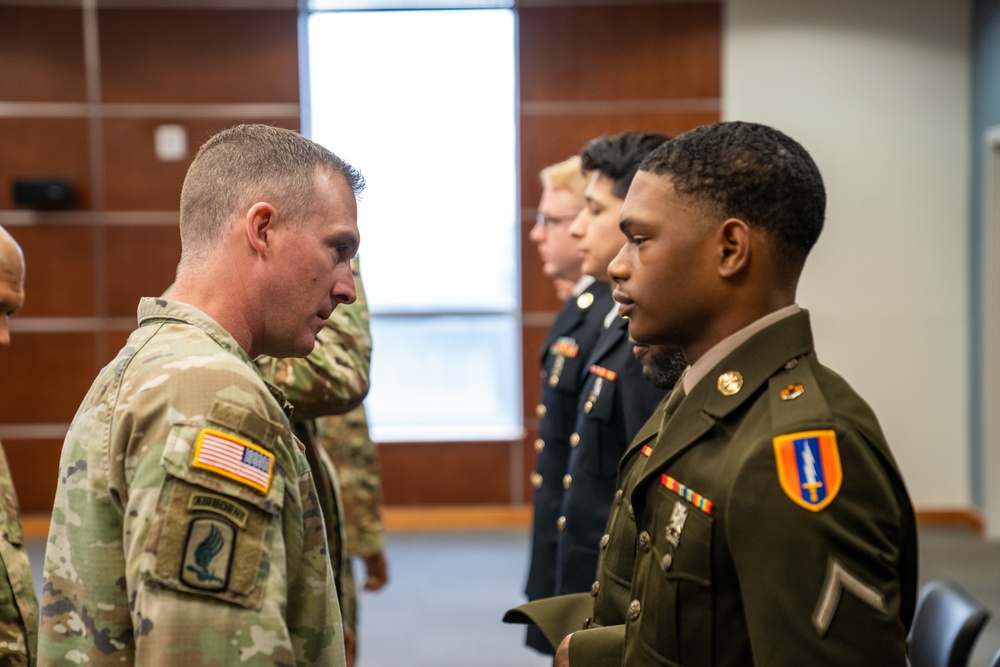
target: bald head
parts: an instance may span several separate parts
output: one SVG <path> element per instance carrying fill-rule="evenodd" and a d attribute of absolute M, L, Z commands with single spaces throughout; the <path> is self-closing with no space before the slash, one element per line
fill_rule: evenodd
<path fill-rule="evenodd" d="M 21 307 L 24 301 L 24 274 L 25 270 L 23 255 L 20 247 L 13 238 L 4 228 L 0 226 L 0 345 L 7 345 L 10 341 L 8 324 L 9 316 Z"/>

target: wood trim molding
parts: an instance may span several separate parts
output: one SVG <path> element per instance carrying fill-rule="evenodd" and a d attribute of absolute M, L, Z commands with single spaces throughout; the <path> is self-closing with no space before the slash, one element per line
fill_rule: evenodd
<path fill-rule="evenodd" d="M 487 530 L 501 528 L 527 528 L 531 526 L 532 506 L 518 505 L 388 507 L 384 511 L 384 522 L 388 531 L 446 530 Z M 916 511 L 918 526 L 937 526 L 965 527 L 982 536 L 984 524 L 980 511 L 975 508 L 941 510 L 920 510 Z M 50 519 L 49 515 L 26 515 L 22 517 L 23 531 L 27 537 L 42 538 L 47 537 Z"/>

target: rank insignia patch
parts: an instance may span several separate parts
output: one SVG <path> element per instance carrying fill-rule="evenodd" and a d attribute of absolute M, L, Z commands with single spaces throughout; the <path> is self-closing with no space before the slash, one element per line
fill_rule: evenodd
<path fill-rule="evenodd" d="M 217 591 L 224 590 L 228 587 L 235 535 L 233 527 L 225 521 L 201 518 L 190 522 L 184 549 L 180 577 L 185 584 L 197 589 Z"/>
<path fill-rule="evenodd" d="M 211 471 L 265 493 L 270 489 L 274 460 L 273 454 L 260 447 L 240 438 L 214 429 L 204 428 L 200 432 L 196 441 L 192 463 L 194 467 Z"/>
<path fill-rule="evenodd" d="M 776 437 L 773 441 L 778 477 L 782 489 L 793 502 L 813 512 L 819 512 L 831 503 L 841 488 L 842 472 L 835 432 L 831 430 L 792 433 Z"/>

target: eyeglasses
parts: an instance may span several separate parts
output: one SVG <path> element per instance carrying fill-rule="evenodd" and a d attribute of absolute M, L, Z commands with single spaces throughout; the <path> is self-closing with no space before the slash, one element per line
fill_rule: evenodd
<path fill-rule="evenodd" d="M 566 222 L 574 220 L 578 215 L 574 214 L 561 216 L 546 216 L 540 212 L 537 212 L 535 220 L 535 224 L 545 227 L 551 227 Z"/>

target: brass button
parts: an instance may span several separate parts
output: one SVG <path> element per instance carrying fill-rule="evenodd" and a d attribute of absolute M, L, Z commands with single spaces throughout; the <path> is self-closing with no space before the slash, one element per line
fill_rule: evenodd
<path fill-rule="evenodd" d="M 572 433 L 569 439 L 569 443 L 571 447 L 576 447 L 580 441 L 580 437 L 578 433 Z"/>
<path fill-rule="evenodd" d="M 543 480 L 542 476 L 538 472 L 534 472 L 530 475 L 530 479 L 532 486 L 536 489 L 541 488 Z"/>
<path fill-rule="evenodd" d="M 563 483 L 564 489 L 569 490 L 572 484 L 572 477 L 569 473 L 563 476 Z"/>
<path fill-rule="evenodd" d="M 546 416 L 547 409 L 544 404 L 541 403 L 536 406 L 536 414 L 539 418 Z"/>
<path fill-rule="evenodd" d="M 596 581 L 591 585 L 590 593 L 593 597 L 597 597 L 600 589 L 600 581 Z"/>
<path fill-rule="evenodd" d="M 794 369 L 798 364 L 798 359 L 791 359 L 784 365 L 784 369 L 789 371 Z"/>
<path fill-rule="evenodd" d="M 600 549 L 606 549 L 608 545 L 610 540 L 610 534 L 606 534 L 602 536 L 599 545 Z"/>
<path fill-rule="evenodd" d="M 633 504 L 632 506 L 631 502 L 628 507 L 628 515 L 630 519 L 634 521 L 635 517 Z"/>
<path fill-rule="evenodd" d="M 534 441 L 534 446 L 535 450 L 539 453 L 543 451 L 545 447 L 545 443 L 543 439 L 539 438 Z"/>
<path fill-rule="evenodd" d="M 557 520 L 557 528 L 559 531 L 563 531 L 565 527 L 566 521 L 566 517 L 564 516 L 560 516 Z"/>
<path fill-rule="evenodd" d="M 638 544 L 640 549 L 644 552 L 649 552 L 651 545 L 651 541 L 650 536 L 648 532 L 644 530 L 639 534 L 638 539 Z"/>
<path fill-rule="evenodd" d="M 619 488 L 616 492 L 614 499 L 614 502 L 616 505 L 621 503 L 623 498 L 624 493 L 623 489 Z"/>
<path fill-rule="evenodd" d="M 593 401 L 589 400 L 585 402 L 584 407 L 584 413 L 589 414 L 593 408 Z"/>
<path fill-rule="evenodd" d="M 661 563 L 661 568 L 665 571 L 669 570 L 672 565 L 672 555 L 668 553 L 662 558 Z"/>
<path fill-rule="evenodd" d="M 633 600 L 629 603 L 627 615 L 629 621 L 634 622 L 639 618 L 641 611 L 641 603 L 637 600 Z"/>
<path fill-rule="evenodd" d="M 559 382 L 559 375 L 554 373 L 549 376 L 548 383 L 550 387 L 556 387 Z"/>
<path fill-rule="evenodd" d="M 731 396 L 736 394 L 742 389 L 744 378 L 738 371 L 729 371 L 720 375 L 717 380 L 717 390 L 724 396 Z"/>
<path fill-rule="evenodd" d="M 576 303 L 579 309 L 585 310 L 593 304 L 594 300 L 594 295 L 589 292 L 583 292 L 577 299 Z"/>

